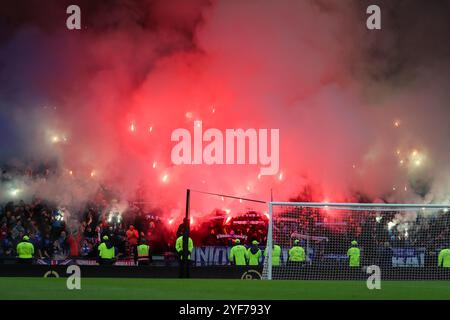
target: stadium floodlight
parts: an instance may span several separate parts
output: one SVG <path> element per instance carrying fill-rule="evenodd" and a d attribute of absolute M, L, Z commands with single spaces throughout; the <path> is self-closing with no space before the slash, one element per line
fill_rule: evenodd
<path fill-rule="evenodd" d="M 269 223 L 263 273 L 263 279 L 297 279 L 301 280 L 324 279 L 336 279 L 352 280 L 367 277 L 366 269 L 370 266 L 379 266 L 383 274 L 390 279 L 423 279 L 436 278 L 439 251 L 444 248 L 450 248 L 450 216 L 448 204 L 396 204 L 374 203 L 320 203 L 298 202 L 269 202 Z M 294 251 L 288 251 L 297 246 Z M 295 251 L 297 256 L 293 258 Z"/>

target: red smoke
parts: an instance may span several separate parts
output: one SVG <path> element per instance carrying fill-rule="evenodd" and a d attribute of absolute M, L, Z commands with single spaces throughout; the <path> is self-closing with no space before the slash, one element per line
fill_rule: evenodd
<path fill-rule="evenodd" d="M 210 3 L 206 1 L 124 1 L 129 6 L 91 8 L 93 12 L 86 14 L 86 29 L 74 33 L 53 25 L 47 33 L 42 26 L 23 26 L 9 42 L 10 48 L 18 47 L 29 39 L 33 39 L 33 54 L 42 61 L 24 71 L 29 76 L 23 86 L 38 85 L 36 92 L 45 97 L 47 109 L 32 97 L 26 103 L 35 108 L 31 116 L 18 110 L 17 123 L 23 127 L 32 120 L 38 134 L 29 136 L 31 154 L 38 160 L 44 155 L 58 155 L 63 168 L 96 183 L 111 185 L 120 191 L 124 199 L 132 197 L 138 184 L 144 184 L 148 201 L 171 215 L 183 209 L 185 188 L 189 188 L 269 200 L 271 188 L 277 201 L 297 196 L 307 184 L 314 189 L 311 201 L 355 201 L 357 193 L 399 201 L 412 198 L 410 192 L 392 192 L 393 185 L 402 190 L 410 183 L 410 173 L 399 168 L 395 150 L 400 147 L 403 153 L 417 147 L 433 157 L 437 168 L 448 168 L 448 156 L 440 153 L 443 136 L 448 139 L 448 128 L 438 135 L 426 134 L 423 123 L 418 123 L 411 110 L 433 109 L 437 114 L 423 118 L 427 126 L 441 124 L 443 111 L 438 107 L 448 94 L 443 88 L 448 80 L 436 78 L 436 86 L 423 87 L 419 94 L 416 89 L 423 84 L 422 75 L 397 91 L 395 82 L 388 88 L 368 77 L 370 61 L 365 50 L 372 45 L 358 6 L 340 2 L 325 6 L 311 1 L 219 1 Z M 280 129 L 280 175 L 258 177 L 259 165 L 206 165 L 174 166 L 170 161 L 171 132 L 179 127 L 193 130 L 194 120 L 202 120 L 204 128 Z M 49 143 L 46 130 L 67 135 L 67 143 Z M 213 210 L 210 204 L 203 206 L 200 199 L 192 204 L 194 210 Z M 399 117 L 403 125 L 398 129 L 391 124 Z M 56 182 L 70 185 L 71 179 Z M 423 98 L 434 96 L 433 102 Z M 81 193 L 80 200 L 88 195 Z"/>

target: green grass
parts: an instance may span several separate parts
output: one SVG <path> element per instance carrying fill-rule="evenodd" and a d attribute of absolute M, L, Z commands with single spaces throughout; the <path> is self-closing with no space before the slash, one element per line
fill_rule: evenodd
<path fill-rule="evenodd" d="M 83 278 L 81 284 L 81 290 L 67 290 L 65 278 L 16 278 L 0 277 L 0 300 L 10 299 L 19 300 L 23 299 L 181 299 L 206 300 L 223 299 L 227 300 L 240 299 L 295 299 L 437 299 L 450 299 L 450 281 L 383 281 L 381 290 L 368 290 L 364 281 L 288 281 L 233 280 L 179 279 L 145 279 L 107 278 Z"/>

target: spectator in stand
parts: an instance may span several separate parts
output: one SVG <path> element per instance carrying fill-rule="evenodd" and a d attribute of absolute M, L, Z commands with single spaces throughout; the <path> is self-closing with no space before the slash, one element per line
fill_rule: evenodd
<path fill-rule="evenodd" d="M 125 254 L 125 243 L 127 238 L 125 234 L 125 232 L 122 225 L 120 225 L 120 227 L 115 229 L 113 233 L 112 241 L 114 245 L 117 249 L 118 254 L 116 255 L 120 256 Z"/>
<path fill-rule="evenodd" d="M 136 254 L 136 249 L 139 237 L 139 233 L 138 232 L 134 227 L 133 225 L 130 225 L 129 229 L 127 230 L 126 234 L 128 241 L 130 249 L 130 253 L 134 255 Z"/>
<path fill-rule="evenodd" d="M 40 232 L 35 232 L 37 233 L 32 232 L 34 233 L 30 233 L 30 241 L 33 245 L 35 250 L 35 256 L 39 257 L 40 258 L 42 257 L 42 253 L 41 250 L 40 245 L 42 241 L 42 236 L 41 238 Z"/>
<path fill-rule="evenodd" d="M 95 237 L 94 232 L 92 230 L 91 226 L 86 226 L 85 230 L 84 231 L 84 237 L 88 239 L 88 241 L 91 241 L 92 242 Z"/>
<path fill-rule="evenodd" d="M 0 228 L 0 241 L 3 241 L 4 238 L 6 238 L 8 231 L 7 225 L 6 222 L 3 222 L 1 227 Z"/>
<path fill-rule="evenodd" d="M 41 246 L 41 253 L 44 258 L 46 258 L 51 259 L 53 255 L 53 245 L 50 236 L 51 235 L 47 232 L 44 236 Z"/>
<path fill-rule="evenodd" d="M 393 265 L 392 259 L 393 257 L 393 252 L 391 247 L 390 246 L 389 242 L 385 242 L 382 247 L 379 247 L 378 252 L 378 265 L 383 268 L 391 268 Z"/>
<path fill-rule="evenodd" d="M 14 255 L 13 244 L 13 242 L 10 236 L 8 235 L 3 239 L 2 243 L 2 247 L 3 255 L 9 257 L 15 256 Z"/>
<path fill-rule="evenodd" d="M 82 257 L 87 257 L 91 255 L 92 251 L 92 245 L 85 239 L 81 242 L 80 254 Z"/>
<path fill-rule="evenodd" d="M 78 257 L 80 254 L 79 249 L 79 245 L 81 242 L 81 236 L 77 229 L 67 237 L 67 243 L 69 247 L 70 253 L 70 257 Z"/>
<path fill-rule="evenodd" d="M 99 226 L 97 226 L 94 231 L 93 236 L 94 234 L 94 238 L 93 240 L 95 244 L 99 244 L 101 242 L 102 232 L 102 228 Z"/>
<path fill-rule="evenodd" d="M 22 223 L 19 219 L 12 229 L 11 234 L 12 238 L 14 241 L 19 239 L 21 242 L 21 238 L 20 236 L 25 234 L 25 230 L 22 225 Z"/>
<path fill-rule="evenodd" d="M 58 246 L 57 246 L 60 251 L 61 256 L 63 257 L 67 257 L 69 254 L 70 247 L 67 241 L 66 231 L 62 231 L 56 241 L 58 242 Z"/>

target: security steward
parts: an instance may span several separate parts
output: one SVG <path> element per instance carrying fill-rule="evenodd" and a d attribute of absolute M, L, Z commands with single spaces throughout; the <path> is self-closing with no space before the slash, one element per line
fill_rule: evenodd
<path fill-rule="evenodd" d="M 272 266 L 280 266 L 281 260 L 281 248 L 279 245 L 275 244 L 274 243 L 272 250 Z M 267 257 L 268 251 L 268 249 L 267 246 L 264 252 L 264 256 Z"/>
<path fill-rule="evenodd" d="M 349 257 L 349 267 L 353 268 L 355 267 L 359 267 L 360 265 L 360 248 L 359 250 L 357 241 L 353 240 L 351 243 L 351 248 L 349 248 L 347 252 L 347 256 Z"/>
<path fill-rule="evenodd" d="M 450 266 L 450 249 L 448 248 L 442 248 L 444 249 L 440 250 L 438 257 L 438 267 L 449 268 Z"/>
<path fill-rule="evenodd" d="M 288 259 L 289 265 L 301 265 L 305 262 L 306 258 L 305 252 L 304 248 L 300 245 L 300 240 L 296 239 L 295 238 L 293 247 L 290 249 L 288 253 L 289 257 Z"/>
<path fill-rule="evenodd" d="M 242 245 L 241 244 L 239 239 L 235 239 L 235 244 L 231 249 L 229 255 L 229 261 L 233 264 L 237 266 L 243 266 L 247 265 L 248 253 L 246 248 Z"/>
<path fill-rule="evenodd" d="M 140 266 L 143 265 L 149 265 L 152 261 L 152 257 L 150 251 L 150 247 L 147 243 L 145 239 L 141 239 L 138 246 L 137 247 L 137 255 L 135 255 L 135 263 Z"/>
<path fill-rule="evenodd" d="M 259 245 L 258 241 L 254 240 L 252 242 L 252 246 L 247 250 L 248 264 L 250 266 L 257 266 L 260 264 L 260 260 L 262 256 L 262 253 L 258 246 Z"/>
<path fill-rule="evenodd" d="M 108 236 L 106 235 L 102 237 L 102 242 L 98 247 L 98 256 L 99 260 L 98 261 L 100 265 L 111 265 L 114 263 L 115 257 L 115 249 Z"/>
<path fill-rule="evenodd" d="M 175 248 L 178 256 L 179 266 L 179 276 L 182 277 L 189 277 L 189 267 L 185 269 L 184 270 L 183 257 L 183 248 L 184 250 L 183 243 L 183 235 L 181 234 L 177 239 L 175 244 Z M 188 240 L 188 252 L 187 263 L 191 265 L 191 254 L 194 249 L 193 241 L 191 237 L 189 237 Z"/>
<path fill-rule="evenodd" d="M 27 235 L 23 236 L 23 237 L 21 242 L 17 244 L 16 250 L 18 257 L 18 263 L 25 264 L 31 264 L 33 260 L 34 252 L 34 245 L 30 242 L 30 238 Z"/>

